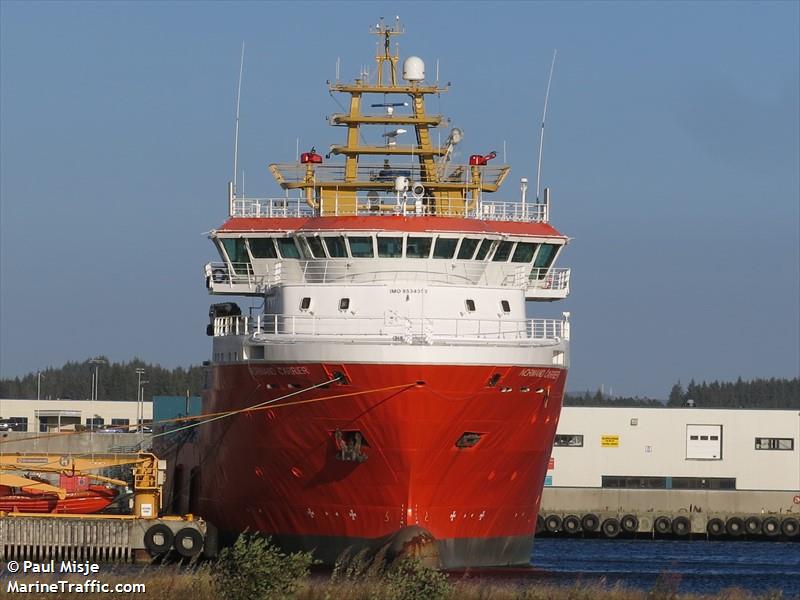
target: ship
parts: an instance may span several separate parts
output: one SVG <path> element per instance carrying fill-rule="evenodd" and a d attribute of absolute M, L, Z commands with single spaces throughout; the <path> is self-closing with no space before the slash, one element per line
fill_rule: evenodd
<path fill-rule="evenodd" d="M 534 198 L 524 177 L 514 198 L 493 199 L 511 170 L 485 149 L 458 163 L 467 139 L 462 129 L 453 127 L 441 141 L 437 128 L 450 126 L 445 116 L 427 112 L 425 100 L 451 89 L 427 78 L 421 57 L 401 58 L 394 37 L 405 31 L 401 24 L 381 21 L 370 31 L 378 36 L 375 69 L 350 82 L 328 81 L 328 92 L 344 100 L 342 112 L 328 116 L 330 125 L 345 130 L 345 140 L 320 153 L 313 147 L 286 164 L 272 163 L 268 168 L 283 193 L 279 198 L 240 196 L 235 181 L 228 183 L 228 219 L 208 234 L 220 259 L 205 265 L 203 273 L 209 293 L 225 297 L 211 305 L 207 334 L 213 339 L 202 412 L 210 416 L 180 450 L 173 485 L 179 499 L 218 528 L 222 538 L 246 531 L 267 533 L 285 549 L 313 551 L 319 560 L 332 564 L 342 553 L 387 548 L 390 553 L 422 553 L 444 569 L 529 564 L 543 487 L 569 367 L 570 314 L 564 311 L 555 318 L 528 318 L 528 312 L 569 295 L 571 270 L 555 266 L 569 239 L 550 224 L 550 191 Z"/>

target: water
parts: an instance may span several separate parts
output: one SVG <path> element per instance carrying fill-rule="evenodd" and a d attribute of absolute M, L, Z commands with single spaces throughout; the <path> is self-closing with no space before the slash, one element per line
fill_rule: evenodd
<path fill-rule="evenodd" d="M 630 588 L 651 590 L 660 576 L 678 584 L 678 592 L 715 594 L 726 588 L 738 587 L 758 595 L 777 590 L 782 591 L 785 598 L 800 598 L 800 542 L 741 542 L 658 540 L 621 540 L 544 538 L 536 540 L 532 560 L 536 572 L 535 579 L 544 583 L 569 585 L 577 581 L 592 582 L 604 577 L 609 587 L 618 582 Z"/>

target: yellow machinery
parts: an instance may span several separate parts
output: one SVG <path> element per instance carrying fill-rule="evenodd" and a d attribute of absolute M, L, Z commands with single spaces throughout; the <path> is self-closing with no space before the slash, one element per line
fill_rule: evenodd
<path fill-rule="evenodd" d="M 165 480 L 166 462 L 149 453 L 121 454 L 96 454 L 77 456 L 59 454 L 3 453 L 0 457 L 0 485 L 53 493 L 64 499 L 67 490 L 31 478 L 19 475 L 19 472 L 34 473 L 52 473 L 69 476 L 84 476 L 94 480 L 119 486 L 126 486 L 127 482 L 95 474 L 91 472 L 111 467 L 129 465 L 133 466 L 133 491 L 134 497 L 133 516 L 146 519 L 157 518 L 161 509 L 162 489 Z"/>

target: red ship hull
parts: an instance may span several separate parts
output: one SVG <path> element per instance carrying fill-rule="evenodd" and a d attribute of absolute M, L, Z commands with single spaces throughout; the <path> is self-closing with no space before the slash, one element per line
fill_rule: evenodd
<path fill-rule="evenodd" d="M 314 549 L 321 560 L 331 562 L 348 547 L 378 547 L 387 543 L 400 551 L 407 542 L 434 542 L 440 565 L 446 568 L 529 563 L 543 483 L 558 420 L 567 370 L 555 367 L 375 364 L 254 364 L 216 365 L 211 389 L 205 401 L 204 414 L 236 410 L 294 393 L 291 397 L 262 408 L 215 421 L 200 428 L 198 444 L 183 448 L 178 461 L 198 464 L 193 474 L 191 507 L 224 532 L 258 531 L 272 534 L 288 548 Z M 363 441 L 358 461 L 345 446 L 357 433 Z M 340 372 L 347 380 L 309 391 L 299 390 L 329 380 Z"/>
<path fill-rule="evenodd" d="M 59 499 L 56 494 L 36 493 L 21 493 L 13 494 L 9 493 L 0 495 L 0 511 L 5 512 L 36 513 L 81 514 L 90 514 L 98 512 L 109 506 L 118 496 L 118 491 L 104 486 L 93 486 L 85 490 L 68 493 L 64 499 Z"/>

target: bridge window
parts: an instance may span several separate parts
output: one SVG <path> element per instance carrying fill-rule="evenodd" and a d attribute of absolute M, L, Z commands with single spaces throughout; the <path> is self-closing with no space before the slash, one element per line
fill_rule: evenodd
<path fill-rule="evenodd" d="M 278 238 L 276 239 L 280 254 L 282 258 L 294 258 L 292 259 L 300 258 L 299 252 L 293 238 L 285 237 L 287 238 Z"/>
<path fill-rule="evenodd" d="M 473 312 L 476 310 L 475 303 L 473 299 L 467 299 L 465 302 L 467 311 L 469 312 Z"/>
<path fill-rule="evenodd" d="M 378 256 L 382 258 L 398 258 L 402 257 L 403 242 L 402 237 L 379 237 L 377 239 Z"/>
<path fill-rule="evenodd" d="M 512 257 L 512 262 L 519 263 L 527 263 L 533 260 L 533 259 L 537 244 L 526 242 L 518 242 Z"/>
<path fill-rule="evenodd" d="M 546 269 L 550 267 L 560 245 L 552 244 L 542 244 L 537 255 L 533 265 L 535 268 Z"/>
<path fill-rule="evenodd" d="M 464 238 L 461 242 L 458 252 L 457 259 L 464 260 L 470 260 L 473 256 L 478 245 L 481 240 L 474 238 Z"/>
<path fill-rule="evenodd" d="M 433 258 L 438 259 L 452 259 L 455 253 L 458 240 L 457 238 L 441 238 L 441 237 L 436 240 L 435 246 L 434 244 Z"/>
<path fill-rule="evenodd" d="M 332 258 L 347 258 L 348 255 L 343 236 L 332 236 L 323 238 L 328 251 L 329 256 Z"/>
<path fill-rule="evenodd" d="M 278 257 L 274 243 L 273 238 L 250 238 L 249 241 L 250 250 L 254 258 L 274 259 Z"/>
<path fill-rule="evenodd" d="M 475 260 L 484 260 L 486 257 L 493 243 L 493 240 L 485 238 L 481 244 L 479 248 L 475 257 Z"/>
<path fill-rule="evenodd" d="M 242 263 L 249 262 L 249 256 L 246 249 L 244 238 L 223 238 L 222 241 L 229 260 L 233 263 Z"/>
<path fill-rule="evenodd" d="M 429 258 L 432 242 L 432 238 L 428 237 L 413 237 L 409 236 L 407 239 L 406 252 L 406 258 Z"/>
<path fill-rule="evenodd" d="M 503 262 L 507 261 L 511 253 L 514 243 L 510 241 L 502 241 L 499 245 L 494 255 L 492 260 L 495 262 Z"/>
<path fill-rule="evenodd" d="M 372 258 L 374 255 L 373 241 L 371 236 L 360 236 L 362 237 L 349 236 L 348 240 L 350 248 L 351 256 L 355 258 Z"/>
<path fill-rule="evenodd" d="M 305 238 L 310 251 L 313 258 L 326 258 L 324 248 L 321 240 L 317 237 L 310 236 Z"/>

